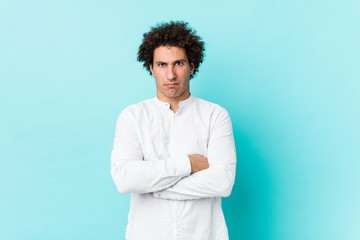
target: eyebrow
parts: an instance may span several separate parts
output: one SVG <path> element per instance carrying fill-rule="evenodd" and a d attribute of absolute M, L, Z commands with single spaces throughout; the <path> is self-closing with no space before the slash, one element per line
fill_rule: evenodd
<path fill-rule="evenodd" d="M 179 59 L 177 60 L 176 60 L 172 63 L 179 62 L 186 62 L 186 59 Z M 156 61 L 155 64 L 164 63 L 168 64 L 166 63 L 168 62 L 161 61 Z"/>

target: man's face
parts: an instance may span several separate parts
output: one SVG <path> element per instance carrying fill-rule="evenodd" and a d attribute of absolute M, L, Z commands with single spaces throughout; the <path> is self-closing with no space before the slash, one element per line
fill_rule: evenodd
<path fill-rule="evenodd" d="M 150 65 L 150 70 L 155 79 L 157 90 L 157 96 L 160 100 L 167 101 L 178 101 L 186 99 L 189 95 L 189 83 L 190 77 L 194 72 L 194 65 L 189 63 L 186 53 L 185 49 L 183 48 L 172 46 L 158 46 L 154 51 L 153 61 L 153 65 Z"/>

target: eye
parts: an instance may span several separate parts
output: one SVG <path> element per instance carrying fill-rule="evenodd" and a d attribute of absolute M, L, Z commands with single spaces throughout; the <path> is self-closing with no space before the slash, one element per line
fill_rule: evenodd
<path fill-rule="evenodd" d="M 179 61 L 175 62 L 175 65 L 178 66 L 182 66 L 183 64 L 183 62 Z"/>
<path fill-rule="evenodd" d="M 162 67 L 166 66 L 166 63 L 161 62 L 161 63 L 156 64 L 160 67 Z"/>

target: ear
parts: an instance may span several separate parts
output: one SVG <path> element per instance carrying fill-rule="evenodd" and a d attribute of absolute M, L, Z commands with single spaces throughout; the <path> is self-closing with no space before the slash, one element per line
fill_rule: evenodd
<path fill-rule="evenodd" d="M 195 74 L 194 73 L 194 70 L 195 68 L 193 63 L 189 64 L 191 65 L 191 75 Z"/>
<path fill-rule="evenodd" d="M 150 71 L 152 76 L 154 76 L 153 69 L 153 68 L 152 64 L 149 65 Z"/>

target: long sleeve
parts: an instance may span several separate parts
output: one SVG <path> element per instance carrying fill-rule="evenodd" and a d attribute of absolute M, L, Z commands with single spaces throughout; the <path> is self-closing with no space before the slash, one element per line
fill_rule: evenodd
<path fill-rule="evenodd" d="M 144 159 L 141 145 L 133 116 L 125 109 L 120 115 L 117 121 L 114 143 L 111 156 L 111 174 L 114 182 L 119 192 L 124 194 L 127 193 L 144 193 L 157 191 L 165 189 L 173 185 L 181 179 L 189 175 L 191 171 L 191 167 L 189 159 L 187 155 L 183 155 L 173 156 L 169 159 Z"/>
<path fill-rule="evenodd" d="M 162 191 L 154 192 L 154 196 L 158 198 L 177 200 L 189 200 L 207 197 L 226 197 L 230 195 L 235 180 L 236 164 L 236 153 L 231 121 L 228 112 L 224 111 L 219 115 L 209 138 L 208 151 L 208 155 L 207 155 L 210 167 L 207 169 L 190 175 L 182 179 L 172 186 Z"/>

